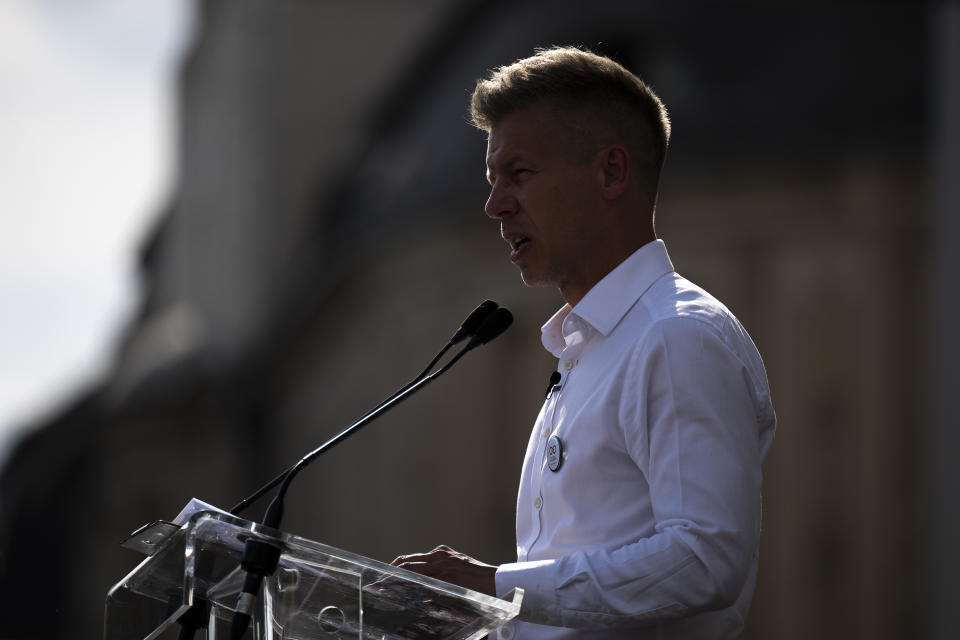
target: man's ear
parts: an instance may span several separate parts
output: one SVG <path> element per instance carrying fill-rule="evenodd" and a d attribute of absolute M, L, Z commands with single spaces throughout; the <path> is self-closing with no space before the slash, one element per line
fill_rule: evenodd
<path fill-rule="evenodd" d="M 617 198 L 628 189 L 631 179 L 631 160 L 629 152 L 623 145 L 615 144 L 607 146 L 601 153 L 602 171 L 602 195 L 605 200 L 612 200 Z"/>

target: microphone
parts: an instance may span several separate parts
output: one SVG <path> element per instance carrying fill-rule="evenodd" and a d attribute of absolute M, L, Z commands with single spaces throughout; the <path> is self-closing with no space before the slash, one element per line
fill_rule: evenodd
<path fill-rule="evenodd" d="M 464 355 L 471 350 L 496 338 L 508 328 L 513 320 L 512 314 L 506 309 L 487 299 L 472 312 L 428 366 L 414 379 L 351 425 L 303 458 L 252 496 L 244 500 L 232 509 L 231 513 L 235 515 L 278 483 L 282 483 L 276 495 L 269 505 L 263 520 L 263 525 L 277 530 L 282 518 L 285 495 L 294 477 L 313 460 L 341 442 L 367 424 L 392 408 L 447 371 Z M 264 577 L 272 574 L 278 564 L 281 551 L 275 544 L 251 537 L 245 544 L 241 567 L 246 573 L 243 585 L 231 625 L 231 640 L 241 640 L 250 622 L 258 593 Z M 450 347 L 469 336 L 470 340 L 448 363 L 433 373 L 429 373 Z"/>
<path fill-rule="evenodd" d="M 562 377 L 558 370 L 551 373 L 548 384 L 545 394 L 545 398 L 549 398 L 552 392 L 556 390 L 557 386 L 560 381 Z"/>
<path fill-rule="evenodd" d="M 453 335 L 450 339 L 448 344 L 457 344 L 467 337 L 475 334 L 477 330 L 490 315 L 495 312 L 499 305 L 495 302 L 491 300 L 486 300 L 479 305 L 474 310 L 463 322 L 460 327 Z"/>
<path fill-rule="evenodd" d="M 480 327 L 500 306 L 492 300 L 485 300 L 472 311 L 453 335 L 425 368 L 414 378 L 378 405 L 366 413 L 365 417 L 380 409 L 386 404 L 394 400 L 426 376 L 453 345 L 459 343 L 467 337 L 471 337 L 475 335 Z M 271 481 L 259 488 L 256 492 L 245 498 L 229 510 L 232 515 L 238 515 L 253 503 L 279 484 L 294 467 L 290 467 L 276 476 Z"/>
<path fill-rule="evenodd" d="M 480 345 L 487 343 L 502 334 L 513 323 L 513 317 L 511 312 L 507 309 L 503 307 L 498 307 L 491 312 L 483 321 L 477 329 L 464 351 L 468 351 Z"/>
<path fill-rule="evenodd" d="M 492 300 L 485 300 L 472 311 L 458 329 L 420 374 L 371 411 L 375 411 L 387 402 L 404 392 L 426 376 L 429 371 L 433 368 L 452 346 L 477 333 L 480 328 L 500 306 Z"/>

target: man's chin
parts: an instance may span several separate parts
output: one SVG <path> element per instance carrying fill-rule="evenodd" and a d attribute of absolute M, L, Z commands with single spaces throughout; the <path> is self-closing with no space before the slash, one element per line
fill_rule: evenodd
<path fill-rule="evenodd" d="M 528 271 L 521 271 L 521 278 L 524 284 L 529 287 L 535 288 L 555 286 L 555 283 L 541 274 L 535 274 Z"/>

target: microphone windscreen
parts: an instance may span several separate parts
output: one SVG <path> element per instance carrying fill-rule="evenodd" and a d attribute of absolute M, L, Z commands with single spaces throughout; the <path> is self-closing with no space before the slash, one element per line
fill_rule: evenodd
<path fill-rule="evenodd" d="M 467 337 L 474 335 L 482 323 L 489 318 L 492 313 L 500 306 L 495 302 L 491 300 L 486 300 L 477 306 L 463 322 L 450 340 L 452 344 L 458 343 Z"/>
<path fill-rule="evenodd" d="M 513 317 L 511 312 L 504 307 L 498 307 L 478 328 L 472 341 L 480 344 L 484 344 L 497 337 L 505 331 L 513 323 Z"/>

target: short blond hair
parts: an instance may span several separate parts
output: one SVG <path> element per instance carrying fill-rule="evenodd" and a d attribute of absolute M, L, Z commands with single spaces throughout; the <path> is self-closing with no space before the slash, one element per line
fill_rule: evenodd
<path fill-rule="evenodd" d="M 553 47 L 536 50 L 535 55 L 492 70 L 487 78 L 478 80 L 471 99 L 470 115 L 474 125 L 487 133 L 508 115 L 528 107 L 548 105 L 559 112 L 599 126 L 610 132 L 626 146 L 635 162 L 642 163 L 646 180 L 655 186 L 665 158 L 671 130 L 671 125 L 665 105 L 645 83 L 619 63 L 585 49 L 573 47 Z"/>

